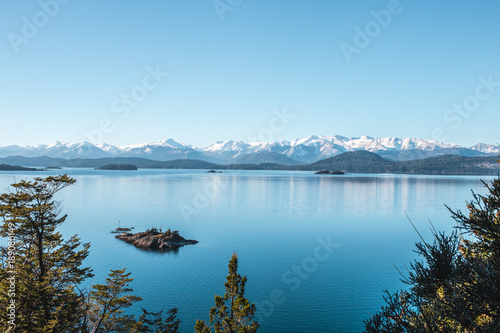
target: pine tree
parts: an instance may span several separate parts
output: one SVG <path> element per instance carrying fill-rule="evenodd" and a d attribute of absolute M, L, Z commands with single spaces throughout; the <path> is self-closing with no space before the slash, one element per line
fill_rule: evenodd
<path fill-rule="evenodd" d="M 385 300 L 387 304 L 381 311 L 365 322 L 366 332 L 485 332 L 500 332 L 500 179 L 495 179 L 491 185 L 484 183 L 488 191 L 487 195 L 483 196 L 473 193 L 473 200 L 467 203 L 468 213 L 455 212 L 450 209 L 452 216 L 456 221 L 461 234 L 454 232 L 449 236 L 435 232 L 433 245 L 423 241 L 418 243 L 416 252 L 425 258 L 423 262 L 416 261 L 410 265 L 409 275 L 402 280 L 410 286 L 410 290 L 397 292 L 393 294 L 387 293 Z"/>
<path fill-rule="evenodd" d="M 125 315 L 123 310 L 129 307 L 135 303 L 142 300 L 140 297 L 129 294 L 134 290 L 129 287 L 129 283 L 134 280 L 130 276 L 131 273 L 126 273 L 124 268 L 120 270 L 111 270 L 105 284 L 101 284 L 93 285 L 90 294 L 90 301 L 88 307 L 87 326 L 87 331 L 92 333 L 103 332 L 139 332 L 141 327 L 140 322 L 139 324 L 133 315 Z"/>
<path fill-rule="evenodd" d="M 256 309 L 255 305 L 250 303 L 244 296 L 247 278 L 242 276 L 237 273 L 238 265 L 238 256 L 234 253 L 229 263 L 229 272 L 225 285 L 226 293 L 222 296 L 215 296 L 215 306 L 210 309 L 210 322 L 213 326 L 215 333 L 255 333 L 259 327 L 259 324 L 253 320 Z M 196 320 L 195 332 L 202 333 L 211 333 L 211 328 L 203 321 Z"/>
<path fill-rule="evenodd" d="M 89 243 L 83 244 L 75 235 L 65 242 L 60 234 L 55 229 L 66 220 L 67 215 L 59 216 L 60 203 L 54 200 L 54 194 L 73 184 L 75 180 L 65 175 L 53 177 L 36 178 L 32 181 L 23 180 L 13 185 L 14 192 L 0 195 L 0 215 L 4 222 L 0 231 L 0 236 L 7 238 L 10 242 L 1 251 L 0 284 L 0 308 L 5 309 L 9 307 L 16 308 L 10 313 L 0 311 L 0 323 L 5 330 L 11 329 L 17 332 L 25 331 L 34 332 L 55 332 L 76 331 L 80 325 L 80 318 L 84 315 L 83 296 L 76 286 L 92 275 L 90 267 L 82 267 L 82 262 L 88 255 Z"/>

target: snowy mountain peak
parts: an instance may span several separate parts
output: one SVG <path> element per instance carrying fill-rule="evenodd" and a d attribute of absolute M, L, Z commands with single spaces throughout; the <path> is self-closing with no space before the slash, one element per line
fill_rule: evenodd
<path fill-rule="evenodd" d="M 494 145 L 482 143 L 480 143 L 470 147 L 470 149 L 478 151 L 489 154 L 500 154 L 500 145 Z"/>
<path fill-rule="evenodd" d="M 204 148 L 203 150 L 208 152 L 227 151 L 241 151 L 251 146 L 251 145 L 242 141 L 239 141 L 230 140 L 226 141 L 218 141 L 215 143 Z"/>
<path fill-rule="evenodd" d="M 240 159 L 248 155 L 260 157 L 268 159 L 272 157 L 278 162 L 283 159 L 279 155 L 291 160 L 304 163 L 310 163 L 346 152 L 360 150 L 374 152 L 385 158 L 394 159 L 406 159 L 421 158 L 449 154 L 458 154 L 470 156 L 500 155 L 500 146 L 481 143 L 471 147 L 467 148 L 454 144 L 408 137 L 407 138 L 387 137 L 375 138 L 368 136 L 355 137 L 316 135 L 312 135 L 306 138 L 300 138 L 289 141 L 259 142 L 250 143 L 232 140 L 218 141 L 204 148 L 199 148 L 179 142 L 170 137 L 154 143 L 133 144 L 119 147 L 107 144 L 94 145 L 86 141 L 78 143 L 68 143 L 57 141 L 49 145 L 39 145 L 22 147 L 15 145 L 0 148 L 0 157 L 14 156 L 16 155 L 29 157 L 44 156 L 62 158 L 75 158 L 79 157 L 90 158 L 113 157 L 144 157 L 156 160 L 189 159 L 198 159 L 216 163 L 234 163 L 235 158 Z"/>
<path fill-rule="evenodd" d="M 164 139 L 156 143 L 149 145 L 151 146 L 155 146 L 168 147 L 182 149 L 188 147 L 188 148 L 192 148 L 192 146 L 191 145 L 187 145 L 183 143 L 178 142 L 173 139 L 169 138 L 165 139 Z"/>
<path fill-rule="evenodd" d="M 67 145 L 69 145 L 61 141 L 57 141 L 45 147 L 50 148 L 59 147 Z M 38 146 L 33 146 L 35 147 L 39 146 L 37 145 Z M 41 144 L 40 146 L 42 146 Z"/>

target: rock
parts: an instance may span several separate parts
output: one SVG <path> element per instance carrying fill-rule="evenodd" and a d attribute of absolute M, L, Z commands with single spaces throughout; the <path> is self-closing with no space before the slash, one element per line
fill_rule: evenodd
<path fill-rule="evenodd" d="M 132 233 L 123 233 L 119 235 L 115 236 L 117 238 L 133 245 L 140 248 L 149 249 L 154 249 L 167 251 L 176 249 L 185 245 L 195 244 L 199 242 L 195 240 L 187 240 L 179 235 L 177 230 L 172 232 L 171 233 L 170 229 L 163 233 L 154 228 L 144 231 L 146 232 Z"/>

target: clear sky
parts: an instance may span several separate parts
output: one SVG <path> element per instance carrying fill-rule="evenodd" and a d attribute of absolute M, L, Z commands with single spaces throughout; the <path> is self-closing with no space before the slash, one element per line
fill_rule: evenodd
<path fill-rule="evenodd" d="M 382 136 L 433 138 L 468 146 L 480 142 L 500 144 L 500 4 L 499 0 L 479 1 L 425 1 L 243 0 L 173 0 L 139 1 L 50 0 L 32 1 L 1 0 L 0 5 L 0 129 L 0 145 L 51 143 L 57 140 L 68 142 L 101 141 L 115 145 L 149 142 L 170 138 L 197 146 L 206 146 L 218 140 L 291 139 L 313 135 Z"/>

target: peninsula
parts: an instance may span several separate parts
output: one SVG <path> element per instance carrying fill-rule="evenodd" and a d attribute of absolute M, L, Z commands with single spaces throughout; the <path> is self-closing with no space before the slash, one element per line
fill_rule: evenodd
<path fill-rule="evenodd" d="M 0 171 L 43 171 L 42 169 L 32 168 L 25 167 L 19 166 L 10 165 L 6 164 L 0 164 Z"/>

